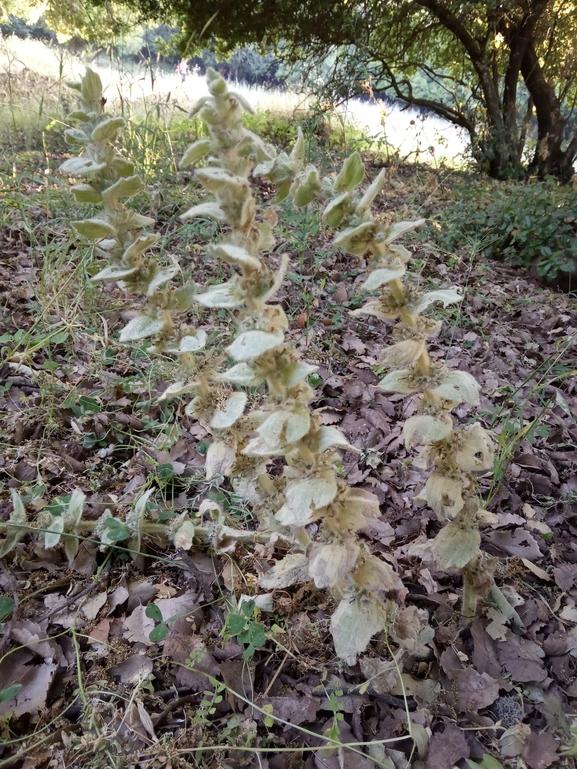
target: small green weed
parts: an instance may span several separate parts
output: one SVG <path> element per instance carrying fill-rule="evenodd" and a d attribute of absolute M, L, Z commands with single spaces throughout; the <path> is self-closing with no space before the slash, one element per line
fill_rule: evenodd
<path fill-rule="evenodd" d="M 447 208 L 440 220 L 443 229 L 439 231 L 431 226 L 430 231 L 441 247 L 447 250 L 454 250 L 464 237 L 479 241 L 486 255 L 515 265 L 534 266 L 540 276 L 548 280 L 555 280 L 560 274 L 573 275 L 577 272 L 577 207 L 575 191 L 569 187 L 562 187 L 552 180 L 530 184 L 472 187 L 465 188 L 461 199 Z"/>
<path fill-rule="evenodd" d="M 228 615 L 225 627 L 223 631 L 223 638 L 236 636 L 239 643 L 245 645 L 245 649 L 243 655 L 243 660 L 250 660 L 254 655 L 257 647 L 263 646 L 265 642 L 265 629 L 263 625 L 256 620 L 259 610 L 254 601 L 245 601 L 239 606 L 237 610 L 232 612 Z"/>

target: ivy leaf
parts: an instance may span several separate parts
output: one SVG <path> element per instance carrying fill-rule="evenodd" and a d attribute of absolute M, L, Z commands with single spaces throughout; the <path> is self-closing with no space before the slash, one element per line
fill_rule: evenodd
<path fill-rule="evenodd" d="M 163 618 L 162 614 L 159 608 L 156 604 L 152 603 L 146 607 L 145 611 L 145 615 L 149 618 L 154 620 L 158 622 L 162 622 Z"/>
<path fill-rule="evenodd" d="M 237 614 L 231 614 L 228 618 L 228 624 L 231 634 L 237 636 L 244 631 L 246 626 L 247 620 L 244 616 Z"/>
<path fill-rule="evenodd" d="M 167 624 L 163 622 L 161 622 L 153 628 L 153 629 L 149 634 L 149 638 L 151 642 L 157 643 L 163 640 L 168 636 L 169 632 L 169 628 Z"/>
<path fill-rule="evenodd" d="M 130 535 L 130 533 L 122 521 L 119 520 L 112 517 L 109 517 L 104 520 L 103 527 L 104 531 L 101 540 L 104 544 L 109 544 L 120 541 L 126 540 Z"/>

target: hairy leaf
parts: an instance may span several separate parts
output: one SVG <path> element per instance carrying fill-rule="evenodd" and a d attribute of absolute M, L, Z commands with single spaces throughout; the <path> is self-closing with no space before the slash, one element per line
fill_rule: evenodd
<path fill-rule="evenodd" d="M 447 413 L 436 417 L 429 415 L 416 415 L 408 418 L 404 424 L 403 428 L 403 432 L 406 448 L 416 445 L 423 445 L 444 439 L 449 435 L 453 428 L 451 417 Z"/>
<path fill-rule="evenodd" d="M 464 402 L 473 405 L 479 405 L 479 394 L 480 386 L 473 376 L 467 372 L 459 371 L 449 371 L 443 378 L 441 383 L 436 387 L 431 390 L 432 393 L 450 401 L 460 403 Z"/>
<path fill-rule="evenodd" d="M 295 584 L 309 581 L 309 559 L 305 554 L 299 553 L 290 553 L 281 560 L 277 562 L 271 570 L 259 578 L 259 585 L 265 589 L 278 589 L 288 587 Z"/>
<path fill-rule="evenodd" d="M 246 393 L 241 392 L 231 393 L 226 402 L 224 409 L 215 411 L 215 412 L 210 424 L 213 429 L 225 429 L 231 427 L 242 415 L 247 401 L 247 397 Z"/>
<path fill-rule="evenodd" d="M 336 654 L 348 665 L 355 665 L 359 654 L 364 652 L 373 636 L 385 628 L 387 621 L 387 615 L 383 604 L 368 598 L 356 598 L 344 597 L 331 618 L 331 631 L 334 642 Z"/>

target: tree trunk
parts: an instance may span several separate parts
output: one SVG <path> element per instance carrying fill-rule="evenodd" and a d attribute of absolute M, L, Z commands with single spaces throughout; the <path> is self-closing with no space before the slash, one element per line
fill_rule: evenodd
<path fill-rule="evenodd" d="M 577 136 L 574 136 L 564 149 L 563 145 L 566 123 L 562 115 L 560 103 L 552 86 L 547 82 L 532 42 L 525 50 L 521 70 L 525 83 L 534 103 L 538 126 L 538 141 L 535 153 L 528 170 L 541 178 L 550 175 L 565 183 L 571 179 L 574 173 L 573 165 L 577 152 Z"/>

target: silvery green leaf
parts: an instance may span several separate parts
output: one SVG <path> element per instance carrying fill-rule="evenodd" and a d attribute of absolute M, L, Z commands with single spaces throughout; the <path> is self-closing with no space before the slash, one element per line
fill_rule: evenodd
<path fill-rule="evenodd" d="M 438 471 L 434 471 L 426 482 L 425 489 L 420 495 L 442 520 L 454 518 L 462 509 L 464 505 L 462 494 L 463 487 L 461 483 L 453 478 L 444 475 Z"/>
<path fill-rule="evenodd" d="M 208 202 L 193 206 L 178 217 L 183 221 L 187 221 L 194 218 L 201 218 L 206 217 L 215 219 L 219 221 L 226 221 L 227 216 L 220 206 L 215 202 Z"/>
<path fill-rule="evenodd" d="M 464 436 L 464 440 L 459 449 L 454 452 L 453 457 L 459 468 L 467 472 L 478 472 L 492 469 L 494 461 L 494 446 L 488 433 L 479 425 L 471 425 L 464 428 L 459 432 Z"/>
<path fill-rule="evenodd" d="M 100 239 L 115 234 L 115 228 L 105 220 L 94 218 L 77 221 L 73 221 L 72 225 L 77 232 L 82 236 L 91 239 Z"/>
<path fill-rule="evenodd" d="M 131 535 L 127 545 L 128 548 L 131 552 L 133 559 L 140 555 L 141 545 L 142 529 L 147 502 L 154 490 L 152 487 L 139 496 L 126 516 L 125 521 L 125 527 L 129 530 Z"/>
<path fill-rule="evenodd" d="M 67 160 L 62 163 L 59 170 L 64 173 L 76 176 L 86 175 L 96 173 L 106 168 L 106 163 L 100 163 L 90 158 L 82 157 L 75 157 Z"/>
<path fill-rule="evenodd" d="M 187 116 L 190 119 L 194 117 L 211 98 L 208 96 L 203 96 L 193 105 Z"/>
<path fill-rule="evenodd" d="M 283 411 L 279 410 L 269 415 L 258 428 L 257 432 L 269 446 L 274 447 L 295 443 L 307 434 L 310 428 L 311 419 L 309 410 L 304 410 L 300 412 Z"/>
<path fill-rule="evenodd" d="M 449 371 L 443 378 L 442 382 L 431 390 L 432 393 L 450 401 L 458 403 L 468 403 L 472 405 L 479 405 L 479 394 L 480 386 L 471 374 L 461 371 Z"/>
<path fill-rule="evenodd" d="M 262 268 L 261 262 L 257 257 L 253 256 L 244 248 L 230 244 L 218 244 L 207 247 L 207 251 L 212 258 L 219 259 L 230 264 L 251 267 L 257 270 Z"/>
<path fill-rule="evenodd" d="M 211 421 L 210 426 L 214 429 L 225 429 L 233 426 L 238 419 L 242 416 L 247 400 L 247 395 L 243 392 L 236 392 L 231 394 L 228 398 L 224 409 L 215 411 L 214 415 Z"/>
<path fill-rule="evenodd" d="M 157 288 L 164 283 L 172 279 L 178 272 L 178 267 L 172 267 L 164 270 L 158 270 L 155 275 L 151 279 L 146 290 L 146 296 L 151 297 Z"/>
<path fill-rule="evenodd" d="M 310 203 L 315 199 L 317 193 L 320 189 L 320 181 L 317 169 L 313 166 L 308 166 L 300 177 L 296 179 L 291 188 L 291 193 L 293 197 L 294 205 L 298 208 L 304 207 Z"/>
<path fill-rule="evenodd" d="M 417 415 L 409 417 L 404 424 L 403 429 L 403 434 L 406 447 L 409 448 L 415 445 L 423 445 L 444 439 L 449 435 L 453 428 L 451 417 L 448 414 L 436 416 L 428 415 Z"/>
<path fill-rule="evenodd" d="M 275 518 L 283 525 L 290 526 L 304 526 L 315 519 L 317 511 L 331 503 L 337 494 L 337 485 L 334 476 L 301 480 L 289 483 L 285 493 L 286 502 L 276 514 Z"/>
<path fill-rule="evenodd" d="M 297 129 L 297 137 L 294 146 L 290 155 L 290 163 L 294 171 L 297 172 L 303 167 L 305 158 L 305 146 L 304 135 L 300 125 Z"/>
<path fill-rule="evenodd" d="M 353 152 L 345 161 L 342 169 L 335 181 L 334 188 L 337 192 L 350 191 L 361 183 L 365 174 L 365 168 L 360 155 L 358 152 Z"/>
<path fill-rule="evenodd" d="M 405 309 L 410 315 L 417 315 L 421 313 L 431 304 L 435 302 L 442 302 L 444 306 L 453 303 L 462 301 L 463 297 L 456 288 L 451 289 L 437 290 L 425 293 L 418 301 L 411 305 L 407 305 Z"/>
<path fill-rule="evenodd" d="M 108 266 L 92 277 L 91 281 L 118 281 L 123 280 L 137 272 L 141 268 L 137 267 L 129 268 L 124 268 L 112 266 Z"/>
<path fill-rule="evenodd" d="M 414 229 L 424 224 L 427 221 L 424 219 L 418 219 L 420 220 L 412 221 L 400 222 L 393 225 L 384 232 L 381 242 L 388 244 L 406 232 Z"/>
<path fill-rule="evenodd" d="M 5 539 L 0 545 L 0 558 L 5 557 L 18 543 L 26 533 L 27 529 L 28 520 L 24 504 L 15 489 L 10 490 L 13 505 L 13 509 L 9 518 Z"/>
<path fill-rule="evenodd" d="M 367 291 L 375 290 L 395 279 L 402 277 L 406 273 L 406 268 L 402 265 L 394 269 L 377 269 L 372 272 L 361 286 L 361 288 Z"/>
<path fill-rule="evenodd" d="M 194 542 L 195 528 L 191 520 L 184 520 L 183 522 L 175 532 L 172 538 L 173 543 L 177 549 L 188 550 L 192 548 Z"/>
<path fill-rule="evenodd" d="M 71 191 L 75 197 L 76 201 L 80 203 L 89 203 L 96 204 L 101 202 L 103 198 L 101 193 L 89 184 L 81 184 L 79 185 L 75 185 L 70 188 Z"/>
<path fill-rule="evenodd" d="M 367 315 L 376 317 L 382 319 L 396 319 L 400 314 L 400 310 L 395 310 L 391 312 L 385 312 L 382 308 L 382 304 L 380 300 L 375 300 L 369 302 L 362 307 L 356 310 L 349 311 L 349 315 L 356 317 Z"/>
<path fill-rule="evenodd" d="M 378 387 L 386 391 L 407 394 L 420 391 L 418 389 L 411 380 L 412 376 L 412 371 L 409 369 L 398 369 L 400 370 L 390 372 L 380 381 Z"/>
<path fill-rule="evenodd" d="M 397 343 L 385 349 L 382 354 L 379 362 L 384 365 L 390 368 L 406 367 L 416 362 L 426 349 L 426 343 L 423 339 L 410 338 Z"/>
<path fill-rule="evenodd" d="M 352 227 L 348 227 L 337 234 L 333 242 L 334 245 L 352 254 L 361 255 L 365 253 L 374 239 L 376 226 L 374 222 L 363 222 Z"/>
<path fill-rule="evenodd" d="M 255 457 L 271 457 L 281 455 L 285 453 L 285 447 L 281 446 L 277 443 L 273 444 L 269 444 L 264 438 L 259 435 L 249 440 L 241 453 L 246 456 Z"/>
<path fill-rule="evenodd" d="M 288 388 L 292 388 L 318 370 L 318 367 L 299 360 L 289 363 L 283 370 L 283 384 Z"/>
<path fill-rule="evenodd" d="M 51 516 L 51 520 L 46 527 L 44 538 L 44 545 L 45 549 L 50 549 L 57 546 L 60 541 L 64 528 L 64 518 L 61 516 Z"/>
<path fill-rule="evenodd" d="M 196 390 L 198 386 L 198 382 L 195 381 L 191 382 L 179 381 L 168 386 L 157 400 L 161 401 L 168 398 L 188 393 Z"/>
<path fill-rule="evenodd" d="M 92 139 L 97 142 L 104 141 L 113 141 L 115 138 L 118 130 L 124 128 L 126 124 L 124 119 L 120 117 L 110 117 L 99 123 L 94 129 L 92 133 Z"/>
<path fill-rule="evenodd" d="M 188 283 L 175 290 L 172 291 L 169 298 L 170 304 L 168 308 L 176 312 L 182 312 L 188 309 L 193 305 L 197 290 L 197 286 L 193 283 Z"/>
<path fill-rule="evenodd" d="M 246 180 L 233 174 L 225 169 L 216 167 L 204 167 L 196 170 L 195 175 L 207 190 L 211 192 L 219 192 L 223 186 L 240 187 L 246 187 Z"/>
<path fill-rule="evenodd" d="M 353 574 L 353 578 L 358 587 L 373 594 L 394 592 L 403 589 L 403 584 L 398 575 L 390 565 L 374 556 L 370 555 L 365 557 L 361 565 L 356 568 Z"/>
<path fill-rule="evenodd" d="M 360 546 L 352 540 L 341 543 L 334 542 L 326 545 L 321 544 L 313 546 L 309 569 L 309 573 L 318 588 L 331 588 L 341 583 L 352 571 L 360 552 Z"/>
<path fill-rule="evenodd" d="M 197 352 L 205 347 L 207 339 L 207 334 L 203 329 L 197 331 L 196 335 L 188 335 L 182 338 L 181 338 L 179 346 L 176 350 L 171 350 L 171 352 L 177 352 L 181 353 L 190 352 Z"/>
<path fill-rule="evenodd" d="M 118 154 L 116 154 L 112 161 L 112 166 L 115 171 L 122 177 L 129 177 L 134 175 L 134 163 Z"/>
<path fill-rule="evenodd" d="M 285 200 L 289 195 L 291 190 L 292 182 L 291 178 L 280 182 L 277 182 L 275 186 L 276 192 L 275 198 L 273 200 L 274 203 L 277 204 Z"/>
<path fill-rule="evenodd" d="M 330 227 L 335 228 L 340 224 L 350 203 L 350 197 L 349 193 L 343 193 L 331 201 L 329 203 L 324 209 L 322 217 L 326 220 Z"/>
<path fill-rule="evenodd" d="M 244 97 L 243 95 L 237 92 L 230 92 L 230 96 L 238 101 L 238 103 L 242 106 L 243 110 L 250 114 L 254 114 L 254 110 L 248 101 Z"/>
<path fill-rule="evenodd" d="M 80 110 L 77 110 L 67 115 L 66 119 L 71 122 L 87 122 L 91 119 L 87 113 Z"/>
<path fill-rule="evenodd" d="M 132 197 L 144 188 L 143 180 L 137 175 L 133 175 L 131 176 L 119 179 L 116 183 L 107 188 L 102 194 L 107 204 L 119 199 L 124 199 Z"/>
<path fill-rule="evenodd" d="M 387 621 L 387 615 L 383 604 L 368 598 L 356 598 L 344 597 L 332 616 L 330 626 L 337 656 L 349 665 L 355 665 L 359 654 L 365 651 L 372 637 L 386 627 Z"/>
<path fill-rule="evenodd" d="M 103 89 L 102 82 L 99 75 L 93 71 L 90 67 L 86 67 L 86 72 L 82 78 L 80 85 L 81 94 L 85 101 L 91 104 L 98 104 L 102 97 Z"/>
<path fill-rule="evenodd" d="M 229 369 L 218 376 L 219 380 L 228 382 L 238 386 L 255 387 L 260 385 L 264 381 L 262 377 L 257 376 L 254 368 L 246 363 L 239 363 Z"/>
<path fill-rule="evenodd" d="M 208 448 L 206 455 L 205 467 L 206 479 L 209 480 L 216 476 L 223 476 L 234 461 L 236 456 L 236 451 L 235 447 L 228 444 L 223 441 L 214 440 Z"/>
<path fill-rule="evenodd" d="M 149 232 L 148 234 L 142 235 L 136 238 L 124 252 L 122 257 L 123 261 L 130 265 L 132 259 L 144 251 L 159 240 L 159 236 Z M 102 248 L 102 243 L 100 245 Z"/>
<path fill-rule="evenodd" d="M 232 344 L 226 348 L 229 355 L 236 361 L 247 361 L 255 359 L 259 357 L 267 352 L 276 348 L 283 344 L 284 340 L 284 332 L 272 333 L 256 330 L 240 333 Z"/>
<path fill-rule="evenodd" d="M 119 338 L 121 342 L 133 341 L 147 338 L 155 335 L 161 332 L 165 328 L 166 320 L 162 317 L 158 318 L 154 318 L 147 315 L 140 315 L 129 322 L 122 330 Z"/>
<path fill-rule="evenodd" d="M 84 145 L 88 141 L 90 137 L 83 131 L 79 129 L 75 128 L 71 128 L 64 131 L 64 135 L 66 143 L 70 145 Z"/>
<path fill-rule="evenodd" d="M 179 164 L 179 168 L 184 169 L 189 167 L 209 152 L 212 144 L 212 140 L 208 138 L 204 138 L 196 141 L 187 148 Z"/>
<path fill-rule="evenodd" d="M 82 491 L 78 489 L 74 489 L 72 493 L 66 509 L 62 516 L 66 525 L 66 530 L 70 527 L 76 527 L 80 521 L 82 516 L 83 508 L 86 497 Z"/>
<path fill-rule="evenodd" d="M 287 254 L 282 254 L 281 259 L 281 264 L 275 276 L 275 280 L 269 290 L 259 296 L 259 299 L 263 302 L 268 302 L 276 293 L 281 287 L 289 265 L 289 258 Z"/>
<path fill-rule="evenodd" d="M 384 182 L 386 174 L 386 169 L 382 169 L 378 176 L 374 180 L 366 190 L 357 206 L 356 210 L 358 214 L 361 214 L 369 207 L 380 190 Z"/>
<path fill-rule="evenodd" d="M 154 226 L 156 222 L 154 218 L 142 215 L 131 211 L 131 218 L 130 225 L 139 228 L 150 227 Z"/>
<path fill-rule="evenodd" d="M 336 428 L 328 426 L 321 426 L 314 435 L 314 442 L 316 453 L 321 453 L 330 448 L 341 448 L 347 451 L 351 451 L 359 453 L 359 449 L 353 446 L 348 442 L 343 434 Z"/>
<path fill-rule="evenodd" d="M 80 523 L 82 516 L 85 497 L 84 493 L 77 489 L 75 489 L 72 494 L 66 510 L 63 515 L 65 531 L 70 532 L 70 534 L 64 536 L 64 548 L 68 561 L 71 566 L 79 550 L 79 539 L 77 529 Z"/>
<path fill-rule="evenodd" d="M 481 536 L 479 531 L 475 529 L 470 530 L 464 529 L 453 523 L 448 523 L 437 535 L 430 546 L 430 550 L 434 557 L 436 566 L 441 570 L 462 569 L 474 558 L 478 555 L 481 541 Z"/>
<path fill-rule="evenodd" d="M 235 282 L 231 281 L 226 283 L 210 287 L 206 292 L 195 294 L 194 300 L 204 306 L 216 308 L 232 308 L 241 306 L 245 301 L 244 297 L 240 294 L 239 285 Z"/>
<path fill-rule="evenodd" d="M 304 553 L 290 553 L 275 564 L 273 568 L 260 577 L 259 582 L 260 587 L 271 590 L 285 588 L 300 583 L 309 582 L 309 559 Z"/>

